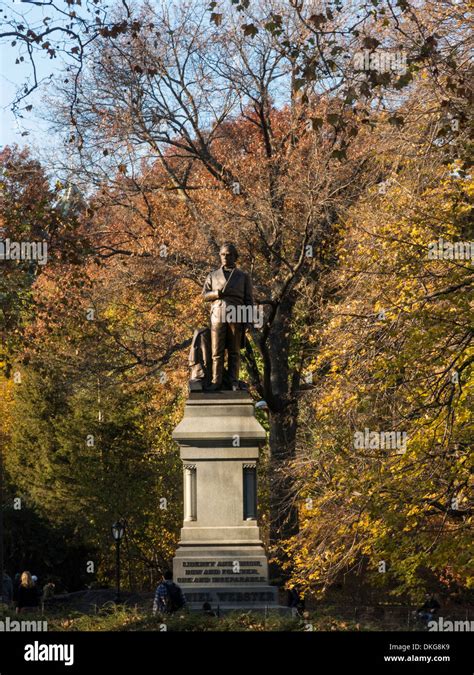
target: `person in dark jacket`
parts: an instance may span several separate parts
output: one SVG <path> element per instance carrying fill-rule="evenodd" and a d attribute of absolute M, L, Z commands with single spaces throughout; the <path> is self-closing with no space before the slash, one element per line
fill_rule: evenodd
<path fill-rule="evenodd" d="M 433 593 L 427 593 L 425 597 L 425 601 L 423 605 L 417 610 L 417 615 L 419 619 L 423 622 L 427 623 L 433 619 L 436 613 L 441 608 L 440 604 Z"/>
<path fill-rule="evenodd" d="M 44 613 L 45 608 L 49 608 L 55 593 L 55 585 L 54 583 L 50 578 L 43 588 L 41 599 L 41 604 L 42 610 Z"/>
<path fill-rule="evenodd" d="M 17 613 L 22 613 L 37 609 L 39 607 L 40 597 L 39 591 L 33 580 L 30 571 L 24 571 L 21 576 L 21 582 L 18 589 L 17 602 Z"/>
<path fill-rule="evenodd" d="M 288 605 L 292 610 L 292 615 L 301 615 L 305 608 L 304 596 L 302 595 L 298 586 L 293 586 L 288 588 Z"/>
<path fill-rule="evenodd" d="M 2 602 L 8 605 L 11 605 L 13 598 L 13 585 L 12 580 L 8 574 L 4 570 L 3 577 L 1 593 L 2 597 Z"/>
<path fill-rule="evenodd" d="M 18 591 L 20 584 L 21 579 L 21 575 L 20 573 L 16 573 L 13 580 L 13 602 L 16 604 L 18 596 Z"/>
<path fill-rule="evenodd" d="M 153 614 L 159 613 L 166 614 L 171 614 L 186 606 L 186 601 L 183 593 L 181 589 L 177 584 L 173 582 L 173 574 L 171 570 L 167 570 L 164 574 L 161 583 L 157 586 L 153 606 Z"/>
<path fill-rule="evenodd" d="M 213 617 L 217 616 L 215 612 L 213 611 L 210 603 L 209 602 L 205 602 L 202 607 L 202 611 L 205 616 Z"/>

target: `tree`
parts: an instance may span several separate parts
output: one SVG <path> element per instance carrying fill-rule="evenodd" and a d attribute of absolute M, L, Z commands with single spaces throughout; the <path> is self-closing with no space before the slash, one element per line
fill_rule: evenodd
<path fill-rule="evenodd" d="M 108 198 L 118 196 L 118 204 L 139 215 L 151 240 L 166 231 L 156 212 L 170 221 L 178 240 L 162 239 L 177 256 L 167 259 L 167 269 L 176 276 L 188 274 L 201 285 L 209 263 L 202 254 L 203 243 L 215 254 L 220 238 L 235 237 L 236 224 L 241 234 L 237 238 L 249 267 L 253 269 L 259 299 L 266 307 L 265 327 L 247 344 L 246 363 L 256 392 L 267 401 L 270 411 L 270 445 L 274 463 L 272 541 L 276 542 L 286 528 L 296 528 L 294 508 L 283 504 L 291 488 L 279 470 L 294 453 L 297 418 L 297 394 L 306 351 L 293 329 L 297 312 L 301 324 L 309 317 L 307 308 L 296 309 L 301 287 L 317 288 L 322 275 L 334 265 L 333 248 L 337 240 L 337 213 L 351 203 L 364 187 L 369 166 L 357 136 L 359 130 L 354 111 L 345 113 L 345 103 L 336 97 L 332 100 L 299 101 L 292 85 L 292 62 L 274 49 L 271 36 L 245 37 L 236 29 L 223 36 L 213 26 L 205 27 L 200 7 L 178 7 L 173 14 L 145 9 L 138 17 L 144 28 L 132 40 L 107 37 L 97 48 L 93 68 L 83 74 L 77 93 L 61 86 L 61 99 L 70 101 L 63 107 L 62 121 L 68 126 L 71 96 L 77 101 L 72 142 L 78 146 L 86 176 L 96 184 L 110 176 Z M 183 255 L 180 221 L 183 217 L 196 240 L 197 261 Z M 144 246 L 120 247 L 102 241 L 100 254 L 148 256 Z M 146 154 L 156 157 L 153 172 L 140 176 Z M 279 112 L 272 101 L 278 96 L 290 101 Z M 330 124 L 315 123 L 319 111 L 329 114 Z M 355 146 L 352 156 L 347 156 L 351 142 Z"/>
<path fill-rule="evenodd" d="M 306 393 L 308 408 L 299 439 L 299 453 L 290 473 L 297 472 L 300 502 L 301 532 L 288 542 L 297 582 L 320 593 L 350 572 L 397 595 L 408 594 L 419 600 L 425 588 L 454 593 L 473 586 L 468 550 L 472 532 L 472 501 L 470 497 L 469 410 L 472 393 L 472 334 L 469 308 L 473 279 L 469 262 L 473 232 L 469 217 L 472 180 L 456 162 L 446 168 L 439 148 L 427 154 L 428 141 L 423 126 L 413 125 L 399 141 L 390 180 L 371 190 L 348 212 L 341 252 L 342 265 L 334 279 L 339 294 L 329 311 L 329 322 L 312 338 L 318 346 L 312 366 L 314 373 L 326 373 L 323 381 L 316 377 L 314 391 Z M 455 243 L 462 256 L 444 255 L 444 243 Z"/>
<path fill-rule="evenodd" d="M 61 576 L 65 587 L 75 588 L 94 579 L 102 583 L 110 580 L 111 523 L 120 516 L 128 523 L 126 554 L 131 585 L 147 583 L 168 565 L 177 538 L 181 483 L 176 449 L 170 438 L 179 392 L 159 374 L 155 385 L 140 386 L 126 378 L 130 367 L 120 350 L 121 339 L 134 335 L 133 302 L 137 301 L 123 283 L 116 288 L 121 273 L 108 269 L 108 285 L 104 295 L 104 278 L 94 261 L 88 265 L 87 213 L 83 223 L 72 213 L 65 218 L 46 182 L 41 167 L 24 153 L 25 161 L 9 161 L 4 175 L 3 222 L 12 239 L 32 238 L 31 231 L 38 232 L 51 244 L 51 256 L 43 267 L 30 262 L 24 275 L 25 263 L 2 261 L 11 276 L 4 281 L 16 313 L 9 312 L 9 322 L 4 327 L 4 368 L 2 372 L 2 444 L 8 491 L 21 497 L 24 509 L 6 521 L 8 564 L 25 565 L 28 555 L 37 566 L 42 549 L 31 558 L 31 548 L 37 539 L 27 523 L 50 536 L 52 549 L 37 569 Z M 23 518 L 32 539 L 20 550 L 15 544 L 12 528 Z M 86 571 L 86 561 L 94 561 L 96 577 Z M 55 547 L 61 536 L 70 542 L 67 546 Z M 165 347 L 166 335 L 160 334 L 158 348 Z M 19 280 L 26 300 L 19 301 Z M 52 571 L 52 560 L 57 554 L 56 569 Z M 155 324 L 148 329 L 156 332 Z"/>
<path fill-rule="evenodd" d="M 274 3 L 266 16 L 251 3 L 241 3 L 223 16 L 198 2 L 157 9 L 148 5 L 123 9 L 127 14 L 123 30 L 99 32 L 90 44 L 91 58 L 59 80 L 51 119 L 75 158 L 77 177 L 88 187 L 92 209 L 81 225 L 87 237 L 86 259 L 79 272 L 68 265 L 58 266 L 35 283 L 39 313 L 30 330 L 55 347 L 51 361 L 59 366 L 71 356 L 81 385 L 92 377 L 135 385 L 174 370 L 175 382 L 185 375 L 184 353 L 193 328 L 206 316 L 198 296 L 221 240 L 236 239 L 244 264 L 254 275 L 258 301 L 266 308 L 262 329 L 253 329 L 246 344 L 245 363 L 254 396 L 267 400 L 269 411 L 271 506 L 271 541 L 275 545 L 288 538 L 298 546 L 296 494 L 301 478 L 292 461 L 298 457 L 298 430 L 312 413 L 303 397 L 309 383 L 319 392 L 333 366 L 326 342 L 333 338 L 332 308 L 347 300 L 352 277 L 344 260 L 356 226 L 348 225 L 348 214 L 364 214 L 374 227 L 373 239 L 364 239 L 369 261 L 377 270 L 384 256 L 370 209 L 370 194 L 387 187 L 398 173 L 423 194 L 424 183 L 443 177 L 442 162 L 453 165 L 463 177 L 469 115 L 467 90 L 466 27 L 462 8 L 402 3 L 373 3 L 360 18 L 338 6 L 308 16 L 306 3 Z M 398 48 L 407 58 L 405 73 L 371 66 L 371 54 Z M 380 288 L 360 282 L 354 302 L 362 304 Z M 387 344 L 381 368 L 387 379 L 394 353 Z M 44 345 L 32 339 L 29 351 L 44 354 Z M 363 68 L 356 67 L 353 56 L 364 54 Z M 360 278 L 374 278 L 370 266 Z M 380 420 L 387 420 L 387 408 L 379 410 Z M 435 156 L 437 165 L 434 179 L 430 163 Z M 341 472 L 348 466 L 336 455 Z M 395 239 L 396 221 L 387 235 Z M 336 412 L 330 424 L 339 426 Z M 336 334 L 343 343 L 346 331 Z M 400 212 L 411 204 L 402 201 Z M 344 327 L 350 337 L 352 324 Z"/>
<path fill-rule="evenodd" d="M 0 280 L 0 291 L 2 299 L 0 321 L 1 339 L 0 364 L 9 376 L 11 368 L 9 357 L 21 343 L 23 332 L 33 313 L 32 286 L 44 271 L 46 262 L 54 264 L 54 260 L 73 264 L 78 262 L 78 251 L 84 247 L 86 241 L 78 236 L 77 221 L 72 215 L 65 217 L 57 207 L 59 188 L 51 190 L 44 168 L 32 157 L 27 149 L 20 150 L 16 147 L 6 147 L 0 153 L 0 233 L 2 241 L 37 243 L 44 247 L 42 260 L 33 258 L 18 260 L 1 259 L 2 273 Z"/>
<path fill-rule="evenodd" d="M 251 0 L 214 0 L 209 3 L 196 3 L 196 7 L 207 11 L 206 18 L 223 32 L 228 29 L 229 22 L 246 36 L 252 38 L 266 34 L 271 36 L 275 49 L 293 63 L 293 84 L 296 90 L 304 89 L 304 96 L 315 87 L 332 91 L 339 90 L 341 96 L 362 99 L 373 90 L 383 95 L 384 88 L 401 90 L 410 85 L 415 74 L 421 69 L 426 69 L 439 90 L 441 105 L 452 105 L 451 115 L 465 119 L 465 111 L 459 109 L 460 98 L 465 100 L 469 81 L 464 69 L 469 58 L 468 8 L 465 2 L 445 3 L 375 0 L 369 4 L 363 1 L 347 6 L 339 0 L 324 3 L 304 0 L 273 1 L 262 6 Z M 145 27 L 155 27 L 146 22 L 126 0 L 121 0 L 109 6 L 102 0 L 68 0 L 66 9 L 54 0 L 22 0 L 23 9 L 1 2 L 0 9 L 4 23 L 0 39 L 11 44 L 17 55 L 15 65 L 30 63 L 30 72 L 11 105 L 19 117 L 33 108 L 27 100 L 31 93 L 53 77 L 54 71 L 42 76 L 45 55 L 51 60 L 60 59 L 75 89 L 79 83 L 87 60 L 101 38 L 121 36 L 135 38 Z M 347 58 L 360 58 L 362 49 L 369 61 L 373 56 L 375 67 L 356 67 L 357 77 L 348 77 Z M 380 67 L 379 56 L 398 52 L 404 61 L 406 68 Z M 71 108 L 71 121 L 74 125 L 74 116 Z"/>
<path fill-rule="evenodd" d="M 78 577 L 84 581 L 110 581 L 111 524 L 120 518 L 127 524 L 127 544 L 125 558 L 131 582 L 141 584 L 148 582 L 150 572 L 159 573 L 169 561 L 175 546 L 180 514 L 180 476 L 178 455 L 171 440 L 174 401 L 161 401 L 168 420 L 166 424 L 155 421 L 155 408 L 148 403 L 154 394 L 149 390 L 130 392 L 117 381 L 111 381 L 98 392 L 94 375 L 71 378 L 72 372 L 61 372 L 50 363 L 41 365 L 33 362 L 25 371 L 21 385 L 17 385 L 13 413 L 15 421 L 5 462 L 9 478 L 17 491 L 50 528 L 75 533 L 75 541 L 83 547 L 82 568 L 76 569 Z M 93 574 L 87 575 L 85 560 L 94 562 Z"/>

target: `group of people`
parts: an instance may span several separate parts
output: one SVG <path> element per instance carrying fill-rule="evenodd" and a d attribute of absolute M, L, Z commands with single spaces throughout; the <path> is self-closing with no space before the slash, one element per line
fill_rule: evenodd
<path fill-rule="evenodd" d="M 13 581 L 7 573 L 3 572 L 3 581 L 1 590 L 2 602 L 9 607 L 15 606 L 17 613 L 24 613 L 38 610 L 41 604 L 44 609 L 44 604 L 54 595 L 55 587 L 54 583 L 48 582 L 41 591 L 38 584 L 38 579 L 28 571 L 24 571 L 21 575 L 17 573 Z M 170 615 L 186 607 L 186 600 L 181 588 L 174 582 L 171 570 L 167 570 L 157 587 L 155 593 L 153 607 L 153 614 Z M 416 612 L 418 619 L 425 624 L 432 619 L 441 606 L 433 594 L 427 594 L 423 605 Z M 288 590 L 288 605 L 295 615 L 302 615 L 304 608 L 304 598 L 297 587 L 293 587 Z M 216 616 L 209 603 L 203 603 L 203 613 L 208 616 Z"/>
<path fill-rule="evenodd" d="M 54 594 L 54 584 L 50 582 L 46 584 L 42 590 L 39 587 L 37 577 L 28 571 L 21 573 L 17 573 L 12 581 L 11 577 L 5 572 L 3 573 L 2 590 L 2 602 L 9 607 L 15 607 L 17 613 L 24 613 L 38 610 L 40 606 Z"/>

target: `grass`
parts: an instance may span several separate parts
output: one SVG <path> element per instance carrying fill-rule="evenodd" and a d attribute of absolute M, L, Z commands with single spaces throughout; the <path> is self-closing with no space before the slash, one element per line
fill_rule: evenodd
<path fill-rule="evenodd" d="M 179 612 L 171 616 L 154 616 L 149 610 L 137 606 L 117 605 L 111 601 L 96 610 L 96 614 L 86 614 L 72 610 L 33 615 L 29 614 L 20 616 L 9 613 L 12 619 L 39 619 L 48 621 L 48 631 L 135 631 L 210 632 L 248 631 L 255 632 L 275 631 L 294 632 L 325 631 L 364 631 L 389 630 L 406 630 L 406 626 L 383 625 L 372 620 L 353 621 L 338 617 L 336 612 L 329 614 L 318 612 L 305 613 L 305 619 L 269 612 L 267 616 L 257 612 L 237 612 L 226 614 L 218 618 L 205 616 L 197 613 Z"/>

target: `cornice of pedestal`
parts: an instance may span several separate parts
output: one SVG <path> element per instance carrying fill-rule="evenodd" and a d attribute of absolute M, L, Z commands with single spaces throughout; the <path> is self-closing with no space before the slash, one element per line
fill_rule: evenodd
<path fill-rule="evenodd" d="M 221 392 L 214 394 L 207 394 L 199 392 L 190 394 L 185 407 L 184 416 L 173 432 L 172 436 L 174 440 L 183 446 L 222 448 L 254 447 L 258 446 L 266 440 L 266 432 L 255 417 L 254 404 L 247 392 Z"/>
<path fill-rule="evenodd" d="M 201 392 L 190 392 L 187 401 L 187 405 L 200 405 L 204 403 L 208 404 L 217 405 L 224 403 L 241 404 L 249 403 L 253 405 L 253 401 L 248 392 L 246 391 L 226 391 L 222 391 L 213 393 Z"/>

